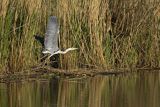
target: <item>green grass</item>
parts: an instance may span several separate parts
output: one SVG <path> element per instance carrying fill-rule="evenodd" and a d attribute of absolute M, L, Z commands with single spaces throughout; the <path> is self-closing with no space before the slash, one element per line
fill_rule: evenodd
<path fill-rule="evenodd" d="M 139 0 L 131 1 L 111 0 L 107 2 L 106 0 L 83 0 L 79 2 L 78 0 L 58 0 L 52 1 L 50 0 L 46 2 L 42 0 L 20 0 L 22 1 L 14 0 L 10 1 L 2 0 L 0 12 L 0 58 L 0 72 L 8 71 L 11 72 L 22 71 L 20 70 L 26 69 L 32 66 L 40 64 L 41 53 L 42 47 L 39 42 L 34 39 L 34 35 L 37 34 L 44 36 L 48 17 L 52 15 L 57 16 L 60 24 L 60 47 L 62 48 L 75 47 L 79 48 L 78 51 L 71 52 L 64 55 L 60 55 L 59 62 L 60 68 L 65 69 L 76 69 L 85 67 L 110 69 L 111 68 L 124 68 L 147 67 L 160 67 L 160 49 L 159 24 L 158 7 L 158 3 L 155 2 L 149 3 Z M 112 30 L 110 35 L 109 30 Z"/>

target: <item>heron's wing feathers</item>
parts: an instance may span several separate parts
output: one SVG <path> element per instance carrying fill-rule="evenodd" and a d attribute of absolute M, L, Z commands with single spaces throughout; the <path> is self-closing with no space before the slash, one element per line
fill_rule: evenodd
<path fill-rule="evenodd" d="M 52 54 L 53 52 L 58 50 L 58 36 L 59 26 L 57 20 L 58 19 L 54 16 L 51 16 L 48 21 L 47 30 L 46 31 L 44 45 L 45 45 L 45 49 L 47 49 L 51 51 Z"/>
<path fill-rule="evenodd" d="M 34 35 L 35 39 L 41 43 L 44 48 L 44 37 L 42 37 L 38 35 Z"/>

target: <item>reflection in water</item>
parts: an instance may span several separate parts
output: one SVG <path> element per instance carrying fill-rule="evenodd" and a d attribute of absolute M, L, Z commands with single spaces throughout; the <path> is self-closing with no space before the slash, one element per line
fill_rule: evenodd
<path fill-rule="evenodd" d="M 0 107 L 159 107 L 160 105 L 160 73 L 139 73 L 137 74 L 132 74 L 124 76 L 100 76 L 84 79 L 47 79 L 31 80 L 14 82 L 4 83 L 0 83 Z"/>

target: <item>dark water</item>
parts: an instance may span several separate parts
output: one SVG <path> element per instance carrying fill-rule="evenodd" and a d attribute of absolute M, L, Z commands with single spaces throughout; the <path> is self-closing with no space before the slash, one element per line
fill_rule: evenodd
<path fill-rule="evenodd" d="M 57 79 L 53 78 L 47 79 L 43 79 L 29 80 L 4 83 L 0 83 L 0 107 L 160 107 L 160 73 L 156 72 L 157 73 L 144 73 L 130 74 L 118 76 L 99 76 L 87 78 L 77 79 Z"/>

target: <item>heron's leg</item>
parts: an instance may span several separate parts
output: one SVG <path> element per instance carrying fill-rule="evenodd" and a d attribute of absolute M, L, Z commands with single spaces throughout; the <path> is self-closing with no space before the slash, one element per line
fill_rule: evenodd
<path fill-rule="evenodd" d="M 44 56 L 40 58 L 39 62 L 41 62 L 39 66 L 42 67 L 44 67 L 47 63 L 48 65 L 49 59 L 49 58 L 48 54 L 45 54 Z"/>
<path fill-rule="evenodd" d="M 47 56 L 47 57 L 44 61 L 42 66 L 44 67 L 45 65 L 49 65 L 50 61 L 50 56 Z"/>
<path fill-rule="evenodd" d="M 45 58 L 49 56 L 46 54 L 44 56 L 40 58 L 40 61 L 45 60 L 43 59 L 47 59 Z"/>
<path fill-rule="evenodd" d="M 38 64 L 37 67 L 41 67 L 45 65 L 45 63 L 46 57 L 49 55 L 46 55 L 42 56 L 39 60 L 38 58 L 38 62 L 42 62 Z"/>
<path fill-rule="evenodd" d="M 53 57 L 51 57 L 55 54 L 51 55 L 47 55 L 49 54 L 45 55 L 41 58 L 42 62 L 43 63 L 39 66 L 44 67 L 45 65 L 49 66 L 48 65 L 50 66 L 51 64 L 51 67 L 53 63 L 57 62 L 55 56 Z"/>

